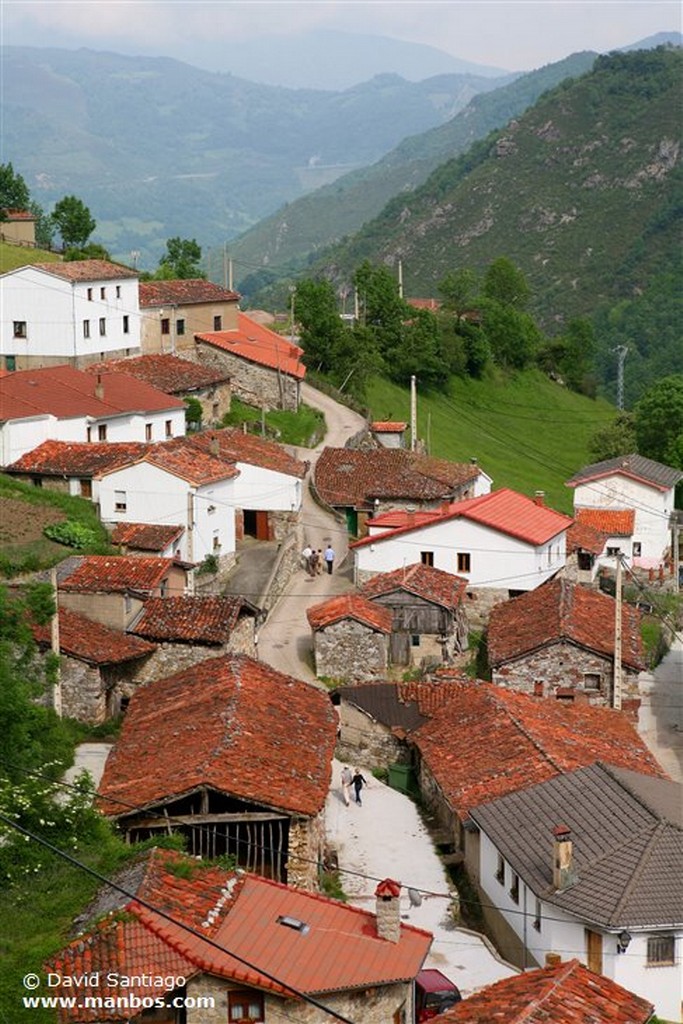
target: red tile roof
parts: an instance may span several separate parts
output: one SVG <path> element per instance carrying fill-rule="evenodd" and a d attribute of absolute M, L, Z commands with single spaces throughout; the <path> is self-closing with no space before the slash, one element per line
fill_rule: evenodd
<path fill-rule="evenodd" d="M 59 418 L 65 418 L 88 415 L 97 418 L 109 417 L 124 412 L 149 412 L 184 408 L 182 402 L 133 377 L 119 373 L 101 374 L 102 398 L 96 394 L 97 377 L 65 365 L 30 370 L 16 371 L 0 380 L 0 421 L 42 414 L 51 414 Z"/>
<path fill-rule="evenodd" d="M 182 597 L 152 598 L 146 601 L 140 617 L 131 628 L 131 632 L 152 640 L 207 644 L 223 644 L 228 641 L 243 609 L 255 612 L 255 608 L 239 596 L 180 596 Z"/>
<path fill-rule="evenodd" d="M 614 536 L 625 536 L 629 537 L 633 535 L 635 524 L 635 510 L 628 509 L 577 508 L 574 513 L 578 522 L 601 532 L 609 537 Z"/>
<path fill-rule="evenodd" d="M 84 556 L 73 572 L 60 583 L 60 589 L 71 592 L 130 592 L 149 593 L 155 590 L 166 577 L 173 566 L 172 559 L 135 556 L 107 556 L 91 555 Z"/>
<path fill-rule="evenodd" d="M 663 778 L 664 773 L 633 727 L 619 711 L 585 705 L 566 705 L 559 701 L 539 699 L 479 681 L 461 682 L 451 681 L 451 699 L 435 712 L 430 721 L 410 735 L 455 814 L 465 821 L 471 807 L 599 761 Z M 449 679 L 449 673 L 442 669 L 437 676 L 442 680 Z"/>
<path fill-rule="evenodd" d="M 29 211 L 6 208 L 4 211 L 6 221 L 34 221 L 37 219 L 35 215 Z"/>
<path fill-rule="evenodd" d="M 567 554 L 582 550 L 597 555 L 601 554 L 605 547 L 607 536 L 598 530 L 576 519 L 567 532 Z"/>
<path fill-rule="evenodd" d="M 30 473 L 36 475 L 78 477 L 91 477 L 105 470 L 109 470 L 136 460 L 146 448 L 144 442 L 100 443 L 72 443 L 60 441 L 46 441 L 3 470 L 8 473 Z"/>
<path fill-rule="evenodd" d="M 556 579 L 509 601 L 496 605 L 491 612 L 488 630 L 488 654 L 492 666 L 499 666 L 561 641 L 568 641 L 609 659 L 613 658 L 615 629 L 615 602 L 612 597 L 563 579 Z M 639 610 L 622 602 L 622 660 L 624 665 L 639 671 L 645 667 L 643 648 L 640 632 L 641 616 Z"/>
<path fill-rule="evenodd" d="M 216 456 L 230 462 L 241 462 L 301 478 L 305 476 L 308 465 L 288 453 L 284 447 L 277 443 L 237 429 L 227 429 L 205 431 L 188 437 L 188 442 L 204 451 L 214 452 Z"/>
<path fill-rule="evenodd" d="M 375 433 L 403 433 L 407 428 L 407 423 L 403 421 L 375 421 L 370 424 L 370 430 Z"/>
<path fill-rule="evenodd" d="M 238 301 L 240 297 L 238 293 L 224 288 L 219 285 L 203 279 L 178 279 L 176 280 L 167 280 L 140 282 L 139 287 L 139 304 L 141 308 L 169 305 L 180 305 L 206 303 L 227 302 L 234 303 Z"/>
<path fill-rule="evenodd" d="M 184 394 L 190 391 L 209 387 L 230 380 L 224 371 L 169 354 L 150 354 L 124 359 L 113 359 L 91 365 L 86 368 L 88 373 L 116 372 L 124 373 L 143 381 L 167 394 Z"/>
<path fill-rule="evenodd" d="M 417 520 L 417 514 L 405 512 L 383 514 L 367 522 L 369 527 L 387 527 L 387 533 L 377 533 L 352 543 L 349 547 L 357 547 L 378 543 L 404 533 L 408 533 L 425 525 L 464 518 L 490 529 L 509 535 L 536 546 L 547 542 L 568 529 L 573 519 L 537 503 L 523 494 L 507 489 L 501 489 L 479 497 L 454 502 L 433 513 L 425 513 L 421 522 Z"/>
<path fill-rule="evenodd" d="M 301 360 L 304 351 L 292 342 L 251 319 L 243 313 L 238 313 L 238 328 L 233 330 L 196 334 L 196 340 L 222 349 L 236 356 L 279 371 L 302 380 L 307 370 Z"/>
<path fill-rule="evenodd" d="M 315 486 L 324 501 L 333 506 L 353 506 L 359 508 L 371 508 L 373 498 L 400 498 L 418 501 L 437 501 L 450 498 L 462 486 L 475 481 L 480 473 L 479 467 L 470 463 L 455 463 L 422 455 L 402 449 L 369 449 L 324 448 L 317 462 L 315 473 Z"/>
<path fill-rule="evenodd" d="M 128 279 L 136 279 L 138 275 L 136 270 L 104 260 L 92 259 L 87 260 L 60 262 L 53 262 L 33 264 L 34 269 L 38 269 L 55 275 L 72 282 L 93 282 L 103 280 Z"/>
<path fill-rule="evenodd" d="M 419 563 L 375 575 L 361 588 L 361 594 L 370 599 L 402 590 L 451 610 L 457 609 L 461 602 L 467 586 L 467 580 L 427 565 Z"/>
<path fill-rule="evenodd" d="M 138 523 L 118 523 L 111 536 L 112 543 L 135 550 L 160 552 L 164 550 L 182 535 L 185 527 L 179 526 Z"/>
<path fill-rule="evenodd" d="M 142 807 L 177 798 L 202 784 L 245 801 L 299 815 L 312 816 L 322 809 L 328 789 L 338 720 L 327 694 L 248 657 L 234 655 L 207 660 L 185 671 L 144 685 L 132 698 L 119 740 L 109 756 L 99 790 L 101 809 L 110 816 L 122 814 L 117 799 Z"/>
<path fill-rule="evenodd" d="M 581 1024 L 647 1024 L 654 1011 L 653 1005 L 623 988 L 611 979 L 594 973 L 575 959 L 555 966 L 527 972 L 504 979 L 483 989 L 454 1006 L 439 1018 L 444 1024 Z"/>
<path fill-rule="evenodd" d="M 48 962 L 51 969 L 63 976 L 79 976 L 99 969 L 100 974 L 183 976 L 205 974 L 225 978 L 243 985 L 291 997 L 291 989 L 310 994 L 354 990 L 411 980 L 418 973 L 431 944 L 432 934 L 402 923 L 397 944 L 378 938 L 374 914 L 322 896 L 247 874 L 238 875 L 170 851 L 154 850 L 149 857 L 141 884 L 130 887 L 130 868 L 120 881 L 134 895 L 173 917 L 172 922 L 134 899 L 102 891 L 102 907 L 113 901 L 118 910 L 64 948 Z M 59 1020 L 73 1024 L 99 1019 L 81 1008 L 63 1012 Z M 305 933 L 279 923 L 283 917 L 303 921 L 308 927 Z M 142 980 L 127 990 L 140 997 L 150 994 Z M 121 992 L 103 987 L 94 994 L 106 997 Z M 221 948 L 205 943 L 203 935 Z M 184 925 L 201 934 L 194 936 Z M 164 994 L 159 988 L 152 995 Z"/>
<path fill-rule="evenodd" d="M 181 437 L 170 441 L 147 445 L 141 457 L 135 461 L 148 463 L 166 471 L 196 486 L 201 486 L 239 476 L 239 470 L 231 463 L 212 455 L 193 444 L 188 439 Z"/>
<path fill-rule="evenodd" d="M 156 650 L 156 645 L 125 634 L 112 629 L 65 608 L 59 608 L 59 631 L 60 651 L 64 654 L 94 665 L 118 664 L 146 656 Z M 37 643 L 42 646 L 49 646 L 51 641 L 50 624 L 44 626 L 32 625 L 32 632 Z"/>
<path fill-rule="evenodd" d="M 352 619 L 374 630 L 387 634 L 391 633 L 393 616 L 391 610 L 370 601 L 355 592 L 335 597 L 307 609 L 308 622 L 313 630 L 319 630 L 345 619 Z"/>

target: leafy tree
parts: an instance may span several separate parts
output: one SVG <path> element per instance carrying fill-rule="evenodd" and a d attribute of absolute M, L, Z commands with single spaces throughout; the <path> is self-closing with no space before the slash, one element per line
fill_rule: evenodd
<path fill-rule="evenodd" d="M 301 346 L 304 350 L 304 361 L 307 366 L 327 374 L 336 367 L 343 334 L 346 329 L 338 313 L 336 293 L 330 281 L 306 279 L 297 284 L 294 300 L 295 319 L 299 327 Z"/>
<path fill-rule="evenodd" d="M 683 374 L 676 374 L 663 378 L 651 387 L 635 407 L 635 431 L 639 453 L 645 456 L 683 470 Z"/>
<path fill-rule="evenodd" d="M 81 200 L 74 196 L 64 196 L 55 206 L 52 217 L 55 228 L 59 233 L 66 248 L 85 246 L 96 227 L 96 222 L 93 218 L 88 208 Z"/>
<path fill-rule="evenodd" d="M 495 362 L 499 365 L 513 369 L 525 369 L 535 358 L 542 341 L 542 336 L 532 317 L 511 305 L 505 305 L 495 299 L 484 299 L 480 305 L 483 316 L 483 328 Z"/>
<path fill-rule="evenodd" d="M 185 419 L 188 432 L 200 430 L 203 416 L 203 409 L 200 401 L 195 396 L 190 396 L 183 399 L 185 406 Z"/>
<path fill-rule="evenodd" d="M 443 298 L 443 307 L 459 315 L 471 309 L 475 303 L 479 290 L 479 281 L 475 272 L 468 268 L 462 268 L 456 271 L 449 271 L 438 286 L 439 291 Z"/>
<path fill-rule="evenodd" d="M 31 201 L 28 208 L 35 218 L 35 240 L 37 245 L 46 249 L 51 249 L 54 231 L 54 225 L 52 219 L 37 202 Z"/>
<path fill-rule="evenodd" d="M 206 276 L 201 268 L 202 249 L 195 239 L 190 240 L 176 237 L 167 240 L 165 252 L 162 256 L 157 270 L 154 277 L 161 280 L 202 278 Z"/>
<path fill-rule="evenodd" d="M 6 219 L 6 210 L 28 210 L 30 202 L 30 192 L 23 177 L 14 170 L 11 162 L 6 164 L 0 164 L 0 219 Z"/>
<path fill-rule="evenodd" d="M 596 385 L 592 372 L 596 344 L 594 330 L 590 321 L 583 319 L 573 319 L 569 324 L 564 334 L 547 342 L 539 352 L 538 361 L 542 369 L 549 373 L 555 373 L 562 377 L 565 384 L 573 390 L 594 397 Z"/>
<path fill-rule="evenodd" d="M 359 266 L 354 275 L 354 285 L 358 293 L 361 311 L 361 323 L 374 331 L 379 350 L 382 354 L 391 349 L 399 346 L 403 324 L 412 311 L 400 296 L 397 280 L 386 266 L 375 266 L 366 260 Z"/>
<path fill-rule="evenodd" d="M 111 260 L 111 256 L 108 250 L 103 246 L 97 243 L 90 243 L 81 248 L 69 248 L 64 257 L 65 261 L 73 261 L 90 259 Z"/>
<path fill-rule="evenodd" d="M 433 387 L 442 382 L 447 374 L 447 370 L 439 351 L 438 323 L 436 317 L 429 310 L 417 310 L 403 326 L 398 344 L 387 352 L 385 357 L 389 375 L 391 379 L 403 384 L 408 383 L 412 375 L 416 375 L 425 388 Z"/>
<path fill-rule="evenodd" d="M 482 292 L 485 297 L 495 301 L 505 307 L 511 307 L 518 310 L 525 310 L 530 298 L 530 290 L 524 274 L 506 257 L 500 257 L 492 262 L 487 269 L 485 274 Z"/>
<path fill-rule="evenodd" d="M 611 423 L 597 431 L 589 441 L 589 452 L 594 461 L 601 461 L 623 455 L 633 454 L 637 449 L 634 420 L 633 414 L 629 412 L 620 412 Z"/>

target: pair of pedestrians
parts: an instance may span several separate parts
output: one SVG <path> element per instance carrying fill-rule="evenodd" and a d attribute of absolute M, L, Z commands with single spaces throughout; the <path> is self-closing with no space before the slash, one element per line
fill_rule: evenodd
<path fill-rule="evenodd" d="M 363 787 L 367 784 L 366 781 L 357 768 L 352 770 L 346 765 L 342 770 L 341 775 L 342 793 L 345 805 L 349 807 L 350 801 L 350 789 L 353 785 L 355 796 L 355 801 L 358 805 L 362 805 L 361 794 Z"/>

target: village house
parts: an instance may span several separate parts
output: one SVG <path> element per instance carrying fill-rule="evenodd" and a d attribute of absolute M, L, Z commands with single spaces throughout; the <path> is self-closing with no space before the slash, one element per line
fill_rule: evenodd
<path fill-rule="evenodd" d="M 265 409 L 298 410 L 301 398 L 301 386 L 306 370 L 302 360 L 303 350 L 291 341 L 249 318 L 245 313 L 237 312 L 237 326 L 228 329 L 216 328 L 195 333 L 196 350 L 200 362 L 226 372 L 231 379 L 232 393 L 250 405 Z"/>
<path fill-rule="evenodd" d="M 614 689 L 615 630 L 616 608 L 615 599 L 561 578 L 552 580 L 535 590 L 493 608 L 488 627 L 488 657 L 494 683 L 525 693 L 568 701 L 582 700 L 594 705 L 625 707 L 635 716 L 640 703 L 638 683 L 639 673 L 646 667 L 640 630 L 641 616 L 637 609 L 625 603 L 621 604 L 621 684 L 619 694 Z"/>
<path fill-rule="evenodd" d="M 142 321 L 141 332 L 141 346 L 143 355 L 170 354 L 196 360 L 195 335 L 208 332 L 233 330 L 237 328 L 239 294 L 205 279 L 177 279 L 139 282 L 139 303 Z"/>
<path fill-rule="evenodd" d="M 44 489 L 86 498 L 95 503 L 99 502 L 99 474 L 104 470 L 126 464 L 140 456 L 146 447 L 144 442 L 71 442 L 50 440 L 44 442 L 4 468 L 3 472 L 25 482 Z"/>
<path fill-rule="evenodd" d="M 157 648 L 155 644 L 110 628 L 81 614 L 61 606 L 58 615 L 57 638 L 60 654 L 58 701 L 62 715 L 92 725 L 97 725 L 123 712 L 135 684 L 136 674 Z M 50 650 L 52 643 L 51 626 L 33 625 L 32 631 L 39 648 L 44 651 Z"/>
<path fill-rule="evenodd" d="M 99 810 L 116 821 L 128 842 L 137 842 L 171 830 L 183 832 L 192 856 L 235 855 L 240 866 L 275 879 L 311 889 L 317 888 L 318 868 L 324 849 L 324 806 L 329 787 L 337 726 L 335 713 L 325 693 L 242 654 L 208 659 L 190 668 L 140 687 L 132 697 L 119 739 L 109 755 L 99 789 Z"/>
<path fill-rule="evenodd" d="M 183 595 L 189 586 L 187 569 L 172 559 L 152 557 L 87 555 L 70 557 L 57 567 L 57 575 L 59 606 L 81 614 L 104 625 L 120 631 L 126 630 L 138 615 L 147 598 Z"/>
<path fill-rule="evenodd" d="M 634 517 L 632 534 L 610 534 L 616 539 L 606 554 L 622 554 L 629 565 L 641 568 L 658 568 L 666 559 L 670 551 L 672 518 L 675 508 L 675 487 L 683 478 L 683 471 L 662 464 L 637 454 L 632 454 L 602 461 L 585 467 L 566 483 L 574 489 L 574 513 L 587 509 L 630 512 Z"/>
<path fill-rule="evenodd" d="M 0 241 L 7 242 L 13 245 L 35 247 L 35 232 L 36 216 L 28 210 L 4 209 L 0 221 Z"/>
<path fill-rule="evenodd" d="M 445 503 L 489 493 L 492 480 L 474 463 L 456 463 L 394 448 L 355 449 L 325 447 L 320 455 L 315 468 L 315 489 L 322 501 L 345 516 L 349 534 L 364 536 L 369 517 L 399 509 L 410 511 L 436 509 Z"/>
<path fill-rule="evenodd" d="M 479 876 L 479 835 L 469 811 L 475 805 L 601 760 L 659 777 L 664 773 L 626 717 L 612 709 L 544 700 L 478 681 L 451 681 L 450 699 L 434 712 L 429 722 L 409 735 L 416 755 L 421 798 L 451 838 L 456 851 L 461 851 L 470 877 L 476 884 Z M 449 671 L 441 669 L 432 678 L 450 680 Z"/>
<path fill-rule="evenodd" d="M 547 955 L 572 949 L 590 970 L 625 986 L 653 1005 L 658 1016 L 669 1021 L 681 1021 L 683 914 L 683 793 L 679 783 L 598 762 L 513 792 L 471 808 L 470 815 L 480 834 L 480 884 L 485 914 L 504 956 L 522 966 L 542 965 Z"/>
<path fill-rule="evenodd" d="M 135 271 L 105 260 L 96 259 L 26 265 L 0 275 L 0 354 L 7 370 L 24 370 L 69 363 L 76 368 L 110 357 L 125 357 L 140 352 L 140 313 L 138 297 L 138 279 Z"/>
<path fill-rule="evenodd" d="M 391 665 L 409 665 L 431 660 L 450 662 L 455 655 L 467 649 L 469 632 L 464 603 L 467 581 L 462 578 L 421 563 L 417 563 L 390 572 L 374 575 L 363 587 L 361 593 L 372 602 L 392 610 L 392 633 L 390 638 L 389 661 Z"/>
<path fill-rule="evenodd" d="M 569 580 L 589 586 L 595 586 L 598 573 L 602 560 L 600 556 L 604 554 L 607 544 L 607 537 L 604 533 L 585 522 L 576 518 L 568 529 L 566 538 L 567 548 L 566 562 L 563 574 Z M 610 558 L 611 566 L 614 567 L 614 559 Z"/>
<path fill-rule="evenodd" d="M 307 617 L 313 633 L 313 647 L 316 675 L 320 678 L 362 681 L 383 677 L 387 671 L 389 638 L 392 628 L 392 614 L 390 610 L 371 602 L 358 593 L 351 593 L 328 599 L 307 609 Z"/>
<path fill-rule="evenodd" d="M 405 433 L 407 429 L 407 423 L 403 421 L 373 421 L 370 425 L 369 429 L 373 438 L 379 446 L 391 449 L 402 449 L 406 447 L 405 438 Z"/>
<path fill-rule="evenodd" d="M 97 965 L 101 984 L 87 994 L 101 997 L 104 1007 L 114 1007 L 123 990 L 106 982 L 111 977 L 132 979 L 124 991 L 141 1005 L 162 995 L 170 1008 L 153 1012 L 155 1024 L 174 1024 L 178 1019 L 170 1005 L 175 998 L 183 999 L 183 1024 L 221 1024 L 241 1022 L 328 1024 L 331 1011 L 347 1019 L 372 1024 L 414 1020 L 413 983 L 430 949 L 432 934 L 400 921 L 400 884 L 388 879 L 376 886 L 375 913 L 257 876 L 198 862 L 176 852 L 155 848 L 114 878 L 114 884 L 102 888 L 79 920 L 80 934 L 46 963 L 45 970 L 69 978 L 85 976 Z M 60 1024 L 104 1024 L 112 1019 L 111 1010 L 99 1014 L 76 1007 L 58 1011 Z M 126 1020 L 133 1024 L 152 1019 L 147 1011 L 127 1011 Z M 153 977 L 172 978 L 169 990 L 153 986 Z M 54 989 L 56 995 L 72 994 L 65 986 Z"/>
<path fill-rule="evenodd" d="M 138 617 L 129 628 L 129 632 L 154 643 L 157 649 L 136 675 L 136 683 L 144 683 L 190 667 L 198 662 L 225 654 L 245 654 L 255 658 L 257 652 L 256 635 L 261 612 L 242 596 L 187 595 L 182 597 L 151 598 L 146 601 Z"/>
<path fill-rule="evenodd" d="M 111 544 L 117 546 L 121 555 L 137 555 L 179 559 L 181 552 L 180 540 L 184 532 L 184 527 L 180 526 L 140 523 L 126 523 L 117 523 L 111 534 Z"/>
<path fill-rule="evenodd" d="M 167 394 L 183 400 L 191 398 L 199 402 L 202 412 L 202 426 L 217 426 L 230 410 L 231 395 L 230 380 L 224 372 L 172 354 L 148 354 L 120 360 L 110 360 L 88 367 L 88 373 L 119 372 L 132 376 Z"/>
<path fill-rule="evenodd" d="M 587 1012 L 592 1024 L 648 1024 L 654 1012 L 652 1003 L 632 993 L 610 979 L 590 971 L 576 958 L 563 960 L 558 953 L 551 966 L 525 972 L 490 985 L 457 1004 L 441 1016 L 441 1024 L 491 1024 L 498 1021 L 508 1024 L 587 1024 Z"/>
<path fill-rule="evenodd" d="M 367 521 L 368 536 L 349 544 L 355 555 L 355 579 L 361 586 L 374 575 L 421 563 L 467 579 L 468 617 L 475 625 L 483 624 L 492 605 L 539 586 L 561 570 L 565 565 L 566 533 L 572 519 L 545 506 L 540 497 L 534 500 L 509 489 L 501 489 L 475 498 L 460 500 L 431 511 L 385 513 Z"/>
<path fill-rule="evenodd" d="M 47 440 L 77 443 L 148 442 L 185 435 L 185 407 L 182 402 L 133 377 L 119 373 L 92 375 L 65 365 L 47 368 L 10 373 L 0 378 L 0 458 L 2 466 L 9 466 Z"/>

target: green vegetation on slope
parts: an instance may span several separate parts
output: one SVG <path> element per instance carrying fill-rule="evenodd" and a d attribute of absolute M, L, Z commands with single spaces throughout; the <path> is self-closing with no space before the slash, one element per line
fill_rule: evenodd
<path fill-rule="evenodd" d="M 10 271 L 29 264 L 58 261 L 60 257 L 55 253 L 42 249 L 16 245 L 6 242 L 0 242 L 0 273 L 6 273 Z"/>

